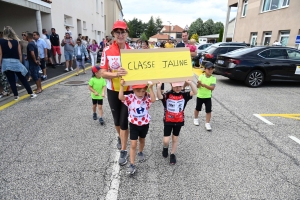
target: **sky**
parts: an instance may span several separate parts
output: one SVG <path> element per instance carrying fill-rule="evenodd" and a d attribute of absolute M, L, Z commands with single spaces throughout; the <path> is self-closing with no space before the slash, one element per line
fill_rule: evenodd
<path fill-rule="evenodd" d="M 173 25 L 178 25 L 184 29 L 186 25 L 190 26 L 191 23 L 200 17 L 204 21 L 211 19 L 215 22 L 221 22 L 225 25 L 227 10 L 227 6 L 228 0 L 120 0 L 123 8 L 123 18 L 126 20 L 131 20 L 135 17 L 141 20 L 146 23 L 150 20 L 151 16 L 155 18 L 159 17 L 163 20 L 163 25 L 169 25 L 169 21 Z M 230 19 L 234 18 L 236 14 L 236 8 L 232 8 Z"/>

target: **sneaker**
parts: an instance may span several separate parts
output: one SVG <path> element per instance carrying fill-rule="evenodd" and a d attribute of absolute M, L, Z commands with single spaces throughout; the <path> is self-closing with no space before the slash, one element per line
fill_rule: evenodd
<path fill-rule="evenodd" d="M 30 98 L 32 98 L 32 99 L 37 97 L 37 95 L 33 93 L 34 94 L 30 94 Z"/>
<path fill-rule="evenodd" d="M 65 68 L 65 71 L 68 72 L 70 70 L 67 68 Z"/>
<path fill-rule="evenodd" d="M 74 68 L 70 67 L 70 71 L 73 71 L 73 69 Z"/>
<path fill-rule="evenodd" d="M 199 122 L 198 118 L 196 119 L 194 119 L 194 125 L 199 126 Z"/>
<path fill-rule="evenodd" d="M 136 166 L 132 164 L 130 164 L 127 171 L 128 174 L 133 175 L 134 174 L 136 170 Z"/>
<path fill-rule="evenodd" d="M 120 150 L 121 150 L 121 140 L 119 136 L 117 139 L 117 149 Z"/>
<path fill-rule="evenodd" d="M 120 153 L 119 164 L 122 166 L 126 164 L 127 162 L 127 160 L 128 154 L 126 150 L 121 150 Z"/>
<path fill-rule="evenodd" d="M 19 96 L 15 96 L 14 99 L 15 100 L 17 101 L 19 98 Z"/>
<path fill-rule="evenodd" d="M 165 158 L 169 157 L 168 156 L 168 148 L 164 148 L 163 146 L 162 156 Z"/>
<path fill-rule="evenodd" d="M 44 80 L 47 79 L 47 75 L 42 76 L 44 77 Z"/>
<path fill-rule="evenodd" d="M 93 119 L 96 120 L 97 120 L 97 113 L 93 113 Z"/>
<path fill-rule="evenodd" d="M 104 125 L 104 121 L 100 116 L 99 121 L 101 125 Z"/>
<path fill-rule="evenodd" d="M 39 70 L 39 73 L 42 74 L 43 73 L 42 70 Z"/>
<path fill-rule="evenodd" d="M 138 158 L 139 162 L 144 162 L 145 161 L 145 157 L 143 153 L 144 152 L 139 152 L 138 154 Z"/>
<path fill-rule="evenodd" d="M 170 164 L 175 165 L 176 163 L 176 156 L 173 154 L 171 154 L 170 157 Z"/>
<path fill-rule="evenodd" d="M 16 87 L 21 87 L 21 85 L 17 83 L 16 82 Z"/>
<path fill-rule="evenodd" d="M 212 129 L 210 123 L 205 123 L 205 127 L 207 131 L 211 131 Z"/>

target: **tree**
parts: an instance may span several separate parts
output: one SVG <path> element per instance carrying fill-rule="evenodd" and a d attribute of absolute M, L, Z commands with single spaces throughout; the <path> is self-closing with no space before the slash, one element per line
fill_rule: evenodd
<path fill-rule="evenodd" d="M 224 26 L 222 22 L 216 22 L 214 25 L 213 31 L 214 29 L 213 34 L 215 34 L 219 33 L 221 29 L 224 29 Z"/>
<path fill-rule="evenodd" d="M 144 31 L 141 35 L 140 39 L 143 41 L 148 41 L 148 38 L 145 32 Z"/>
<path fill-rule="evenodd" d="M 201 34 L 205 35 L 209 35 L 214 34 L 214 21 L 211 19 L 209 19 L 203 23 L 203 33 Z"/>
<path fill-rule="evenodd" d="M 195 39 L 197 43 L 199 39 L 199 37 L 197 33 L 194 34 L 191 36 L 191 39 Z"/>
<path fill-rule="evenodd" d="M 142 21 L 137 19 L 138 18 L 133 18 L 132 20 L 128 20 L 127 23 L 127 25 L 129 29 L 129 37 L 134 38 L 139 38 L 141 34 L 145 31 L 145 25 Z"/>
<path fill-rule="evenodd" d="M 148 38 L 156 34 L 157 32 L 154 21 L 153 16 L 151 16 L 151 17 L 148 23 L 147 22 L 146 34 L 147 38 Z"/>
<path fill-rule="evenodd" d="M 218 42 L 222 42 L 224 29 L 222 29 L 224 28 L 220 29 L 219 34 Z"/>
<path fill-rule="evenodd" d="M 163 28 L 163 23 L 161 19 L 159 18 L 161 17 L 157 17 L 155 21 L 156 34 L 157 33 Z"/>
<path fill-rule="evenodd" d="M 201 18 L 196 19 L 194 22 L 192 22 L 189 28 L 188 32 L 190 36 L 196 33 L 197 34 L 201 36 L 202 34 L 203 36 L 203 22 Z"/>

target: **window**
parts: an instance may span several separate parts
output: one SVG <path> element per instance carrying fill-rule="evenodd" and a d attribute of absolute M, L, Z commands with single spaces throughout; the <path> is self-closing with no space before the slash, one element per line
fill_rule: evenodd
<path fill-rule="evenodd" d="M 287 52 L 289 59 L 296 60 L 300 60 L 300 52 L 295 50 L 289 49 L 288 48 Z"/>
<path fill-rule="evenodd" d="M 72 26 L 73 25 L 72 21 L 72 17 L 67 15 L 64 15 L 64 25 Z"/>
<path fill-rule="evenodd" d="M 271 49 L 264 51 L 259 54 L 261 56 L 265 58 L 281 59 L 286 59 L 288 55 L 286 50 L 284 49 Z"/>
<path fill-rule="evenodd" d="M 94 29 L 93 24 L 91 25 L 92 31 L 94 31 Z"/>
<path fill-rule="evenodd" d="M 102 17 L 104 13 L 104 9 L 103 2 L 101 2 L 101 13 Z"/>
<path fill-rule="evenodd" d="M 280 32 L 280 36 L 279 40 L 282 46 L 287 46 L 289 38 L 290 32 L 291 31 L 282 31 Z"/>
<path fill-rule="evenodd" d="M 242 17 L 245 17 L 246 15 L 248 3 L 248 0 L 244 0 L 243 8 L 242 13 Z"/>
<path fill-rule="evenodd" d="M 96 0 L 96 12 L 99 13 L 99 0 Z"/>
<path fill-rule="evenodd" d="M 290 0 L 264 0 L 263 2 L 263 6 L 262 10 L 263 12 L 273 10 L 280 9 L 280 8 L 289 6 L 289 4 Z"/>
<path fill-rule="evenodd" d="M 257 40 L 257 32 L 253 32 L 252 34 L 251 32 L 251 39 L 250 43 L 253 47 L 254 46 L 258 43 L 256 42 Z"/>
<path fill-rule="evenodd" d="M 271 38 L 272 34 L 272 32 L 264 32 L 264 38 L 263 45 L 267 45 L 266 46 L 270 45 Z"/>
<path fill-rule="evenodd" d="M 182 33 L 176 33 L 176 38 L 182 38 Z"/>
<path fill-rule="evenodd" d="M 83 29 L 87 29 L 86 22 L 87 21 L 83 21 Z"/>

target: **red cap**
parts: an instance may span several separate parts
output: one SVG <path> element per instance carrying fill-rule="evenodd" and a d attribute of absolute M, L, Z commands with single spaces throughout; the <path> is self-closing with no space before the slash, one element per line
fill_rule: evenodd
<path fill-rule="evenodd" d="M 128 29 L 127 26 L 127 24 L 123 21 L 118 20 L 118 21 L 115 22 L 112 29 L 113 30 L 118 28 L 122 29 L 126 30 L 124 29 Z"/>
<path fill-rule="evenodd" d="M 92 72 L 95 73 L 99 71 L 100 69 L 100 67 L 98 66 L 93 66 L 92 68 Z"/>
<path fill-rule="evenodd" d="M 147 87 L 147 85 L 145 84 L 140 84 L 136 85 L 133 85 L 132 88 L 134 89 L 138 89 Z"/>

